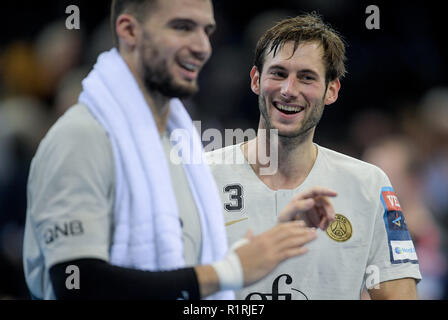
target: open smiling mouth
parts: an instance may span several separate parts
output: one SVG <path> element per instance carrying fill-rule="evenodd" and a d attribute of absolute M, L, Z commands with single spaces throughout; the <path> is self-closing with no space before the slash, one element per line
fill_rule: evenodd
<path fill-rule="evenodd" d="M 298 106 L 290 106 L 286 105 L 276 102 L 273 103 L 273 104 L 276 109 L 285 114 L 290 115 L 296 114 L 299 113 L 305 109 L 304 107 Z"/>
<path fill-rule="evenodd" d="M 179 62 L 179 65 L 184 69 L 191 72 L 196 72 L 199 68 L 199 66 L 192 64 L 184 62 Z"/>
<path fill-rule="evenodd" d="M 200 69 L 200 65 L 194 63 L 178 60 L 177 63 L 178 67 L 180 68 L 183 79 L 189 82 L 194 81 L 196 80 Z"/>

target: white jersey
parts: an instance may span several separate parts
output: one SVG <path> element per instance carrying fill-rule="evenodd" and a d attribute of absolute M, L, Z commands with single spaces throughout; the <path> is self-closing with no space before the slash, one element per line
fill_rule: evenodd
<path fill-rule="evenodd" d="M 36 299 L 56 299 L 49 275 L 49 269 L 56 264 L 76 259 L 93 258 L 109 261 L 109 254 L 113 236 L 113 211 L 115 200 L 115 171 L 112 146 L 105 130 L 96 120 L 85 105 L 77 104 L 69 109 L 55 124 L 42 141 L 32 162 L 28 184 L 28 204 L 25 230 L 23 259 L 26 282 L 31 293 Z M 184 247 L 184 257 L 187 266 L 199 264 L 202 239 L 199 216 L 183 167 L 168 160 L 176 200 L 179 204 L 179 216 L 182 228 L 182 236 Z M 167 134 L 160 137 L 166 156 L 176 156 L 171 151 L 172 147 Z"/>
<path fill-rule="evenodd" d="M 317 239 L 306 245 L 309 249 L 308 253 L 288 260 L 282 263 L 264 279 L 238 292 L 237 299 L 287 300 L 292 299 L 359 299 L 364 286 L 371 288 L 381 282 L 402 278 L 410 278 L 421 279 L 417 256 L 398 201 L 387 176 L 381 169 L 372 165 L 317 145 L 318 153 L 315 163 L 307 178 L 299 187 L 293 190 L 271 190 L 260 180 L 245 159 L 240 144 L 207 153 L 207 158 L 217 183 L 222 199 L 229 245 L 242 238 L 251 228 L 256 236 L 276 225 L 278 216 L 295 194 L 317 186 L 329 188 L 337 192 L 338 196 L 331 199 L 336 213 L 336 219 L 325 232 L 319 229 Z"/>

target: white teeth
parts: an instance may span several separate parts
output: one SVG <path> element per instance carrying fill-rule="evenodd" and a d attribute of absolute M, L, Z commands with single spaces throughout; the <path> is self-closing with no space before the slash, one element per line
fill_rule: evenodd
<path fill-rule="evenodd" d="M 303 110 L 303 108 L 301 107 L 296 107 L 284 105 L 277 103 L 276 106 L 278 109 L 291 112 L 299 112 Z"/>
<path fill-rule="evenodd" d="M 181 63 L 181 66 L 190 71 L 196 71 L 198 67 L 192 64 L 186 63 Z"/>

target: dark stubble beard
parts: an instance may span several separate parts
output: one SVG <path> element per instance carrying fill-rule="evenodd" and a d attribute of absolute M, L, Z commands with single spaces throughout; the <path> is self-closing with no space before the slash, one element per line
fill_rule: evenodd
<path fill-rule="evenodd" d="M 309 106 L 311 112 L 308 118 L 304 120 L 304 121 L 300 128 L 296 131 L 288 133 L 278 131 L 279 140 L 287 144 L 297 144 L 302 142 L 306 140 L 306 139 L 312 131 L 312 129 L 316 127 L 320 121 L 322 117 L 325 103 L 324 102 L 326 89 L 324 95 L 320 101 L 313 105 Z M 266 124 L 268 130 L 277 128 L 273 127 L 271 120 L 269 116 L 266 104 L 266 100 L 265 96 L 260 94 L 258 99 L 260 112 Z"/>
<path fill-rule="evenodd" d="M 169 72 L 167 62 L 165 58 L 161 58 L 160 52 L 152 42 L 151 38 L 148 32 L 144 32 L 143 37 L 143 43 L 141 51 L 141 55 L 143 58 L 143 81 L 146 88 L 149 92 L 158 92 L 164 96 L 172 98 L 174 97 L 183 98 L 187 98 L 197 93 L 198 87 L 196 83 L 190 86 L 187 86 L 176 83 L 173 77 Z"/>

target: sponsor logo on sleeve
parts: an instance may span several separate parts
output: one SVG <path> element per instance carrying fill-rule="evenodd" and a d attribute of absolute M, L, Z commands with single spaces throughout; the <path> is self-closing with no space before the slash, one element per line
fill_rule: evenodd
<path fill-rule="evenodd" d="M 384 199 L 384 203 L 388 211 L 402 211 L 401 206 L 396 195 L 394 191 L 390 191 L 384 190 L 382 192 L 382 198 Z"/>
<path fill-rule="evenodd" d="M 409 241 L 390 241 L 391 247 L 392 247 L 393 259 L 394 261 L 409 260 L 417 260 L 416 250 L 415 249 L 412 241 L 408 240 Z"/>
<path fill-rule="evenodd" d="M 380 196 L 384 209 L 383 221 L 384 221 L 388 239 L 388 243 L 391 263 L 395 264 L 409 262 L 414 263 L 418 263 L 418 261 L 414 246 L 404 217 L 401 206 L 395 193 L 392 187 L 382 187 Z"/>
<path fill-rule="evenodd" d="M 84 234 L 84 230 L 82 222 L 78 220 L 74 220 L 72 221 L 60 222 L 53 225 L 45 229 L 43 236 L 44 240 L 47 245 L 59 239 L 68 237 L 77 236 Z"/>

